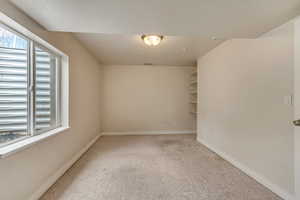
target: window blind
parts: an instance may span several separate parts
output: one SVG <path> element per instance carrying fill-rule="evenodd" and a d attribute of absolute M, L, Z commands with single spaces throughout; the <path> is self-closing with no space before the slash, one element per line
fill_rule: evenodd
<path fill-rule="evenodd" d="M 27 65 L 27 51 L 22 49 L 4 48 L 0 48 L 0 134 L 12 133 L 25 134 L 27 131 L 27 111 L 28 107 L 27 92 L 28 94 L 27 85 L 28 68 Z M 36 124 L 36 129 L 46 128 L 50 126 L 50 107 L 51 103 L 50 96 L 50 58 L 48 53 L 41 51 L 36 51 Z"/>

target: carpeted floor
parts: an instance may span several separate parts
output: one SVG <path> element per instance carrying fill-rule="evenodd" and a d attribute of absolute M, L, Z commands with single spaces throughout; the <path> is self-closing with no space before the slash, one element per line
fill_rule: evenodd
<path fill-rule="evenodd" d="M 194 135 L 164 135 L 160 136 L 109 136 L 101 137 L 83 157 L 62 177 L 49 190 L 41 199 L 44 200 L 279 200 L 280 198 L 230 164 L 219 157 L 197 142 Z"/>

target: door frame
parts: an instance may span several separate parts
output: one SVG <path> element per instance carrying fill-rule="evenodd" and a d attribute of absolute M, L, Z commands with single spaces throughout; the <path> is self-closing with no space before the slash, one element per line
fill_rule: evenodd
<path fill-rule="evenodd" d="M 297 17 L 294 21 L 294 120 L 300 119 L 300 17 Z M 300 199 L 300 127 L 295 126 L 294 129 L 294 177 L 295 177 L 294 181 L 295 187 L 294 185 L 295 191 L 295 199 Z"/>

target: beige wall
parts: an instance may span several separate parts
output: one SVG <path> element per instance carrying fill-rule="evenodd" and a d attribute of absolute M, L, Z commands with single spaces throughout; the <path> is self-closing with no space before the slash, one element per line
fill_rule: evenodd
<path fill-rule="evenodd" d="M 103 79 L 102 117 L 103 132 L 116 132 L 155 131 L 176 131 L 195 130 L 195 118 L 190 113 L 190 104 L 189 90 L 190 74 L 195 67 L 152 66 L 151 66 L 121 66 L 104 66 Z"/>
<path fill-rule="evenodd" d="M 293 153 L 294 149 L 293 140 L 293 106 L 285 104 L 285 98 L 293 93 L 293 25 L 288 24 L 278 29 L 266 34 L 262 38 L 250 40 L 244 39 L 238 39 L 226 41 L 203 57 L 198 59 L 198 80 L 199 84 L 198 91 L 199 98 L 198 103 L 198 140 L 209 145 L 218 151 L 229 157 L 257 178 L 281 194 L 293 194 L 294 190 L 294 168 Z"/>
<path fill-rule="evenodd" d="M 100 90 L 99 90 L 101 75 L 101 69 L 98 63 L 76 39 L 71 34 L 65 33 L 51 33 L 43 31 L 41 28 L 13 7 L 0 0 L 0 11 L 5 13 L 14 18 L 20 23 L 27 26 L 26 27 L 50 42 L 56 47 L 67 54 L 69 56 L 70 66 L 70 124 L 71 128 L 65 132 L 49 138 L 26 149 L 10 156 L 4 159 L 0 159 L 0 199 L 7 200 L 26 200 L 52 175 L 78 152 L 97 135 L 101 132 L 100 127 Z"/>

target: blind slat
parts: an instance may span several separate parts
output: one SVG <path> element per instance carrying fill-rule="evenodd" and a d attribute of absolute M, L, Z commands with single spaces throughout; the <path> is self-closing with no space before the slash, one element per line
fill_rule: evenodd
<path fill-rule="evenodd" d="M 0 48 L 0 133 L 4 131 L 23 132 L 27 130 L 27 79 L 27 54 L 26 50 L 2 48 Z M 36 120 L 36 129 L 46 128 L 50 126 L 50 107 L 51 103 L 50 92 L 50 58 L 48 53 L 40 51 L 36 51 Z"/>

